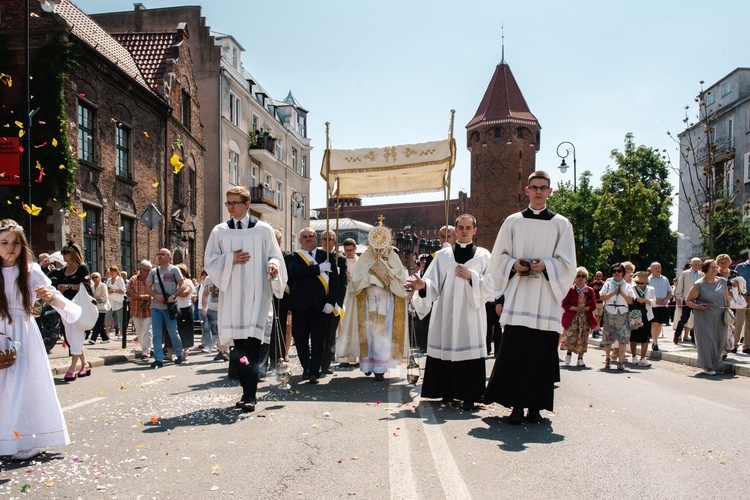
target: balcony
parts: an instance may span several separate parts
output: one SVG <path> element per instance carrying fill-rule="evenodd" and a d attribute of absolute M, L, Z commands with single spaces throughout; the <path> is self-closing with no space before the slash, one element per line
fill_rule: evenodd
<path fill-rule="evenodd" d="M 277 213 L 279 207 L 275 201 L 275 193 L 270 189 L 262 185 L 251 187 L 250 190 L 251 197 L 250 204 L 250 209 L 258 213 L 267 214 Z"/>
<path fill-rule="evenodd" d="M 251 131 L 249 134 L 249 140 L 248 153 L 251 157 L 254 156 L 260 159 L 267 159 L 276 160 L 276 140 L 270 133 L 262 131 Z"/>

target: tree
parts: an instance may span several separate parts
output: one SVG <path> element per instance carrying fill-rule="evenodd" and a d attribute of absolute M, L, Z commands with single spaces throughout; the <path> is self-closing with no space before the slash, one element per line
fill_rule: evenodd
<path fill-rule="evenodd" d="M 717 253 L 727 253 L 733 259 L 739 257 L 743 251 L 750 247 L 750 223 L 743 216 L 742 211 L 730 207 L 715 214 L 714 222 L 717 227 L 722 228 L 719 234 L 713 241 Z M 704 243 L 704 250 L 708 253 L 708 249 Z M 706 254 L 714 256 L 717 254 L 711 253 Z"/>
<path fill-rule="evenodd" d="M 551 210 L 567 217 L 573 226 L 576 245 L 576 256 L 578 265 L 586 267 L 592 275 L 595 269 L 601 269 L 598 259 L 598 250 L 601 240 L 598 233 L 595 229 L 593 215 L 599 202 L 600 193 L 599 189 L 592 187 L 591 182 L 592 173 L 587 170 L 581 174 L 577 191 L 573 190 L 570 183 L 560 183 L 548 200 L 548 205 Z"/>
<path fill-rule="evenodd" d="M 625 151 L 613 150 L 611 155 L 618 167 L 613 170 L 608 168 L 602 178 L 600 201 L 594 213 L 594 230 L 600 232 L 602 239 L 599 249 L 599 262 L 608 262 L 615 254 L 632 261 L 642 270 L 650 264 L 649 248 L 659 248 L 660 254 L 653 256 L 653 260 L 659 260 L 665 269 L 670 269 L 673 263 L 677 240 L 668 227 L 669 222 L 672 187 L 667 180 L 669 167 L 657 150 L 644 146 L 635 146 L 632 132 L 625 135 Z M 650 243 L 643 254 L 639 253 L 642 246 L 646 241 Z M 666 239 L 659 245 L 654 245 L 655 240 Z"/>
<path fill-rule="evenodd" d="M 680 168 L 671 167 L 679 174 L 680 184 L 680 200 L 687 208 L 692 224 L 699 230 L 704 248 L 709 256 L 715 255 L 717 240 L 722 240 L 726 234 L 732 230 L 732 226 L 724 224 L 734 219 L 730 213 L 725 216 L 721 212 L 732 210 L 737 191 L 735 187 L 741 180 L 733 178 L 735 149 L 732 144 L 732 138 L 728 135 L 717 139 L 716 128 L 717 113 L 712 108 L 714 97 L 710 90 L 705 91 L 701 80 L 701 89 L 695 100 L 698 104 L 697 122 L 693 123 L 688 116 L 689 105 L 685 107 L 686 113 L 683 121 L 688 128 L 678 136 L 680 156 Z"/>

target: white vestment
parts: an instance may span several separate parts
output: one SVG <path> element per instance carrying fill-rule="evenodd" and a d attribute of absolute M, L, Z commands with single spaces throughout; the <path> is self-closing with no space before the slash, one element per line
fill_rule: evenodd
<path fill-rule="evenodd" d="M 533 329 L 561 332 L 562 301 L 573 283 L 576 271 L 576 261 L 574 235 L 572 226 L 566 217 L 556 214 L 549 220 L 526 218 L 519 212 L 509 216 L 502 225 L 492 251 L 491 262 L 492 275 L 497 289 L 497 296 L 505 294 L 505 301 L 500 320 L 500 324 L 523 326 Z M 547 279 L 543 273 L 537 273 L 536 277 L 512 275 L 513 265 L 520 258 L 528 259 L 541 258 L 546 266 Z"/>
<path fill-rule="evenodd" d="M 273 295 L 282 298 L 287 281 L 287 274 L 282 254 L 271 225 L 259 220 L 253 228 L 230 229 L 226 222 L 217 225 L 211 232 L 204 255 L 206 271 L 221 292 L 219 296 L 218 319 L 219 338 L 222 345 L 234 345 L 234 339 L 258 338 L 264 343 L 268 343 L 267 333 L 268 314 L 271 309 Z M 245 264 L 233 264 L 235 249 L 250 253 L 250 260 Z M 278 279 L 269 280 L 267 270 L 270 262 L 278 267 Z"/>
<path fill-rule="evenodd" d="M 404 357 L 408 351 L 408 344 L 406 340 L 405 275 L 404 269 L 397 254 L 391 251 L 380 259 L 368 248 L 359 258 L 351 272 L 352 278 L 348 285 L 344 307 L 345 313 L 340 325 L 339 337 L 336 343 L 336 358 L 342 362 L 351 362 L 359 357 L 361 370 L 367 372 L 383 373 L 396 364 L 396 359 Z M 370 270 L 378 260 L 384 264 L 390 278 L 390 283 L 387 288 Z"/>
<path fill-rule="evenodd" d="M 26 313 L 22 306 L 22 299 L 16 283 L 19 271 L 18 266 L 2 268 L 8 307 L 13 323 L 4 318 L 0 322 L 0 330 L 9 337 L 0 336 L 0 349 L 7 349 L 9 344 L 8 337 L 20 344 L 14 364 L 6 369 L 0 370 L 0 456 L 13 455 L 23 450 L 64 445 L 70 443 L 65 420 L 59 402 L 46 350 L 35 319 Z M 56 300 L 52 306 L 67 323 L 75 323 L 81 315 L 81 308 L 55 291 Z M 35 288 L 41 286 L 51 287 L 51 283 L 37 264 L 31 264 L 28 282 L 33 299 Z"/>
<path fill-rule="evenodd" d="M 490 268 L 490 252 L 483 248 L 477 247 L 474 257 L 462 265 L 471 270 L 471 281 L 455 276 L 456 264 L 452 247 L 448 247 L 437 252 L 424 277 L 426 297 L 422 298 L 415 292 L 412 302 L 419 317 L 424 318 L 432 306 L 426 355 L 446 361 L 464 361 L 486 357 L 486 324 L 487 320 L 485 304 L 494 298 L 494 284 Z"/>

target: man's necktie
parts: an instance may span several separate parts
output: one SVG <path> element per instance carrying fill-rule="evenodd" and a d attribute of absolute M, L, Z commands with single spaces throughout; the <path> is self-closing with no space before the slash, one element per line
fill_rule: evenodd
<path fill-rule="evenodd" d="M 236 227 L 236 229 L 242 229 L 242 222 L 240 221 L 238 221 Z"/>

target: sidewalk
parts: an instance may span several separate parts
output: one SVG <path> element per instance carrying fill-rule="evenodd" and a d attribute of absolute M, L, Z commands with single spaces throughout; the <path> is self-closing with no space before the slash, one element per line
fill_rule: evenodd
<path fill-rule="evenodd" d="M 649 345 L 649 358 L 652 360 L 668 361 L 695 367 L 697 366 L 697 348 L 689 342 L 681 342 L 677 345 L 673 344 L 674 330 L 673 326 L 667 326 L 665 325 L 658 343 L 659 351 L 655 352 L 651 350 Z M 741 345 L 736 354 L 728 353 L 727 359 L 723 362 L 719 371 L 728 374 L 750 377 L 750 354 L 742 354 L 743 345 Z M 601 345 L 601 339 L 592 339 L 590 336 L 589 341 L 590 346 L 603 348 Z M 628 357 L 630 357 L 629 348 L 628 346 Z"/>
<path fill-rule="evenodd" d="M 132 340 L 136 338 L 131 328 L 127 337 L 127 347 L 123 350 L 121 338 L 112 337 L 111 341 L 106 344 L 98 343 L 94 345 L 84 344 L 84 351 L 87 362 L 92 367 L 122 363 L 135 360 L 136 353 L 140 354 L 140 346 Z M 649 351 L 650 360 L 659 360 L 673 362 L 695 367 L 697 360 L 697 351 L 694 345 L 687 342 L 681 342 L 676 346 L 673 341 L 674 330 L 672 326 L 665 326 L 659 342 L 659 352 Z M 737 354 L 729 353 L 727 358 L 722 364 L 722 369 L 724 373 L 750 377 L 750 354 L 741 354 L 741 348 Z M 65 373 L 70 363 L 67 350 L 62 348 L 60 341 L 49 354 L 49 359 L 53 375 L 61 375 Z M 589 338 L 589 346 L 601 348 L 601 339 Z M 196 336 L 196 346 L 200 343 L 200 339 Z"/>

